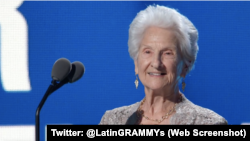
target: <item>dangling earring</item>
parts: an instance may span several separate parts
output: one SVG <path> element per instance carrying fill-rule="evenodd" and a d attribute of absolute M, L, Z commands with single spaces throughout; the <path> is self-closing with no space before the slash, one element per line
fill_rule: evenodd
<path fill-rule="evenodd" d="M 186 78 L 183 78 L 182 83 L 182 88 L 183 92 L 184 92 L 186 84 L 184 80 Z"/>
<path fill-rule="evenodd" d="M 136 73 L 136 79 L 134 83 L 135 83 L 136 88 L 137 90 L 139 82 L 138 79 L 138 75 Z"/>

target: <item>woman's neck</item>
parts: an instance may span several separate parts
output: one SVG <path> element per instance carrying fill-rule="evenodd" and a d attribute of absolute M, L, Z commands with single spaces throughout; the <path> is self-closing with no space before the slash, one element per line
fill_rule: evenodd
<path fill-rule="evenodd" d="M 180 96 L 180 94 L 179 90 L 171 89 L 172 88 L 167 89 L 167 88 L 163 90 L 153 90 L 145 88 L 145 101 L 142 108 L 143 108 L 143 110 L 148 112 L 148 114 L 153 115 L 159 113 L 165 113 L 169 111 L 178 101 Z"/>

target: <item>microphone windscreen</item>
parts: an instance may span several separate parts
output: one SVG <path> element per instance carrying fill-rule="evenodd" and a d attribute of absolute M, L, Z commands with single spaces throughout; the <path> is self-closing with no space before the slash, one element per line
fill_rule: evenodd
<path fill-rule="evenodd" d="M 71 64 L 69 60 L 65 58 L 61 58 L 59 59 L 54 63 L 51 74 L 52 79 L 57 81 L 61 81 L 68 76 L 69 72 L 70 72 L 72 67 L 71 68 Z"/>
<path fill-rule="evenodd" d="M 68 77 L 70 83 L 72 83 L 80 79 L 83 75 L 85 71 L 85 67 L 84 66 L 81 62 L 77 61 L 76 61 L 72 63 L 72 69 Z"/>

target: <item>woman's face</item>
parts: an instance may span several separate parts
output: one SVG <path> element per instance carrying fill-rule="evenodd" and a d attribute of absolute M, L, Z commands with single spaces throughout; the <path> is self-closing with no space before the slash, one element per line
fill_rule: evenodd
<path fill-rule="evenodd" d="M 170 86 L 175 86 L 177 79 L 179 79 L 182 74 L 182 62 L 180 58 L 179 51 L 177 47 L 177 39 L 173 31 L 169 29 L 165 29 L 157 27 L 150 27 L 145 30 L 143 38 L 140 44 L 138 56 L 137 60 L 135 60 L 135 71 L 139 76 L 140 80 L 146 88 L 153 90 L 168 88 Z"/>

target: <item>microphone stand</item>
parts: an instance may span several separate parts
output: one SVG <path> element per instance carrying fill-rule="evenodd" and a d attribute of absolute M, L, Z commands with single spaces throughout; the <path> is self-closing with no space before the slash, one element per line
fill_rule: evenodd
<path fill-rule="evenodd" d="M 39 120 L 40 115 L 40 111 L 42 108 L 42 107 L 44 104 L 49 95 L 65 84 L 68 83 L 68 79 L 67 78 L 65 79 L 59 83 L 58 84 L 56 80 L 52 80 L 52 82 L 50 83 L 52 83 L 47 90 L 40 103 L 36 111 L 36 125 L 35 129 L 36 141 L 39 141 L 40 139 L 40 118 Z"/>

